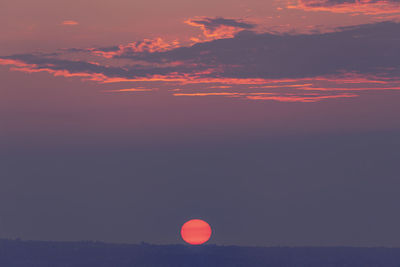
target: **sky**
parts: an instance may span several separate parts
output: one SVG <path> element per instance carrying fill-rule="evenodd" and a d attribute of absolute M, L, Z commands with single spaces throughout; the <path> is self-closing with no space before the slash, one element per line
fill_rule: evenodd
<path fill-rule="evenodd" d="M 165 1 L 157 0 L 105 0 L 57 1 L 2 0 L 0 4 L 0 184 L 0 238 L 18 238 L 34 240 L 95 240 L 120 243 L 182 244 L 179 234 L 180 226 L 189 219 L 200 218 L 210 223 L 214 233 L 209 243 L 224 245 L 278 246 L 400 246 L 398 232 L 400 191 L 398 187 L 400 146 L 400 54 L 400 2 L 396 0 L 279 0 L 274 1 L 242 0 Z"/>

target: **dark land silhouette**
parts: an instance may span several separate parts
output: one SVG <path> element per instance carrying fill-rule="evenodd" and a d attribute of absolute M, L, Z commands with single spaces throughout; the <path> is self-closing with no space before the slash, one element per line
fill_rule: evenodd
<path fill-rule="evenodd" d="M 99 242 L 84 241 L 80 242 L 55 242 L 8 240 L 0 240 L 0 267 L 66 267 L 70 266 L 101 267 L 118 267 L 133 266 L 137 267 L 186 266 L 229 267 L 240 266 L 246 267 L 253 266 L 292 267 L 400 267 L 400 248 L 366 248 L 344 247 L 248 247 L 208 245 L 200 246 L 170 245 L 152 245 L 143 243 L 139 245 L 119 244 L 110 244 Z"/>

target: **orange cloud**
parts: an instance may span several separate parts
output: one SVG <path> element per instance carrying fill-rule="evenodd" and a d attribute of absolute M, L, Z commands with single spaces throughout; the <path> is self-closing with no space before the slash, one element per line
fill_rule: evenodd
<path fill-rule="evenodd" d="M 11 65 L 15 67 L 22 68 L 28 67 L 31 66 L 33 67 L 34 66 L 33 64 L 29 64 L 25 63 L 22 61 L 17 60 L 13 59 L 4 59 L 0 58 L 0 65 Z"/>
<path fill-rule="evenodd" d="M 79 77 L 101 83 L 142 82 L 170 82 L 182 84 L 210 84 L 210 88 L 219 89 L 227 89 L 232 88 L 232 85 L 243 85 L 250 89 L 285 89 L 319 91 L 355 91 L 378 90 L 398 90 L 400 87 L 400 79 L 377 77 L 373 75 L 364 75 L 352 73 L 347 73 L 336 75 L 319 76 L 307 78 L 287 79 L 265 79 L 259 78 L 255 79 L 243 78 L 211 78 L 201 76 L 205 73 L 209 73 L 211 71 L 192 73 L 188 74 L 184 73 L 171 73 L 163 75 L 150 75 L 146 77 L 127 78 L 107 76 L 105 73 L 93 71 L 76 71 L 72 72 L 66 69 L 55 69 L 53 64 L 48 64 L 44 67 L 33 64 L 26 63 L 20 60 L 12 59 L 0 59 L 0 65 L 7 65 L 11 66 L 11 70 L 29 73 L 47 72 L 55 76 L 72 77 Z M 128 91 L 151 90 L 144 88 L 129 88 L 125 89 L 120 89 L 119 92 Z M 97 64 L 92 65 L 100 67 L 101 71 L 107 70 Z M 80 62 L 70 62 L 74 64 Z"/>
<path fill-rule="evenodd" d="M 30 73 L 43 72 L 47 72 L 55 76 L 72 77 L 78 77 L 102 83 L 117 82 L 136 82 L 141 81 L 152 82 L 156 81 L 177 82 L 181 84 L 203 84 L 205 89 L 229 89 L 233 86 L 227 86 L 221 84 L 243 85 L 242 90 L 234 92 L 223 91 L 217 92 L 185 92 L 185 89 L 180 89 L 181 93 L 172 93 L 173 96 L 202 97 L 212 96 L 219 97 L 231 97 L 252 100 L 268 100 L 282 102 L 298 102 L 307 103 L 316 102 L 329 99 L 346 98 L 358 97 L 358 94 L 348 93 L 336 94 L 335 91 L 358 91 L 358 92 L 370 90 L 400 90 L 399 81 L 379 81 L 369 80 L 368 76 L 363 77 L 353 74 L 348 74 L 343 77 L 321 77 L 297 79 L 229 79 L 209 79 L 187 80 L 188 77 L 174 77 L 163 76 L 135 79 L 112 78 L 100 73 L 92 73 L 78 72 L 74 73 L 64 70 L 54 70 L 50 68 L 42 68 L 36 69 L 36 64 L 27 64 L 16 60 L 4 59 L 0 59 L 0 65 L 11 65 L 13 70 Z M 154 91 L 154 89 L 139 87 L 110 90 L 106 90 L 103 92 L 145 92 Z M 268 90 L 276 90 L 273 92 L 248 92 L 253 88 Z M 369 85 L 371 87 L 355 87 L 369 82 L 372 81 Z M 301 93 L 298 91 L 317 91 L 313 93 Z M 322 82 L 326 86 L 316 86 Z M 342 86 L 340 87 L 333 87 L 334 84 Z M 348 87 L 342 85 L 349 84 Z M 292 93 L 287 92 L 292 89 Z M 218 83 L 222 85 L 214 85 Z"/>
<path fill-rule="evenodd" d="M 180 47 L 180 42 L 176 40 L 171 42 L 168 42 L 161 38 L 157 38 L 155 39 L 144 39 L 143 41 L 133 42 L 126 45 L 120 45 L 116 47 L 96 48 L 91 48 L 89 49 L 93 54 L 107 58 L 112 58 L 121 55 L 125 53 L 138 53 L 149 52 L 147 53 L 161 52 Z"/>

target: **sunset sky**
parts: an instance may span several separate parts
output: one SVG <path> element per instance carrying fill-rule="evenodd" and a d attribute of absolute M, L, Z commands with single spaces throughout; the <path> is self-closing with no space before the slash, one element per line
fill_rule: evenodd
<path fill-rule="evenodd" d="M 399 178 L 400 138 L 400 0 L 207 0 L 199 1 L 169 0 L 1 0 L 0 5 L 0 223 L 0 238 L 16 238 L 46 240 L 95 240 L 136 243 L 142 241 L 159 244 L 181 243 L 179 227 L 190 218 L 205 219 L 213 228 L 211 243 L 229 245 L 400 246 L 398 204 L 400 200 Z"/>

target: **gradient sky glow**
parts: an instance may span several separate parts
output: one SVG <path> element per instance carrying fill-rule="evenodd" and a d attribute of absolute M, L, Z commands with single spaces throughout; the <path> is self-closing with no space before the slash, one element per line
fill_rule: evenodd
<path fill-rule="evenodd" d="M 398 233 L 400 192 L 398 188 L 400 145 L 400 55 L 400 1 L 284 0 L 275 1 L 245 0 L 164 1 L 160 0 L 68 1 L 30 0 L 1 0 L 0 5 L 0 229 L 0 238 L 15 238 L 47 240 L 98 240 L 114 242 L 180 243 L 179 229 L 183 222 L 202 217 L 214 227 L 211 243 L 230 245 L 289 245 L 400 246 Z"/>

